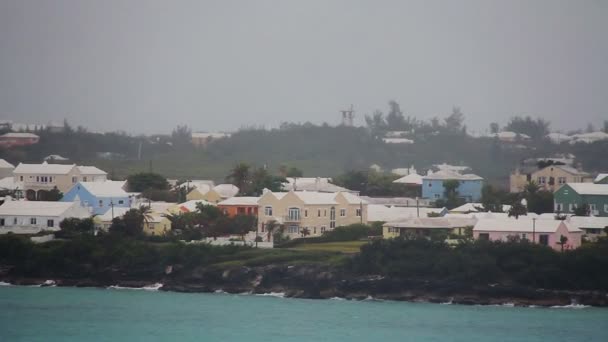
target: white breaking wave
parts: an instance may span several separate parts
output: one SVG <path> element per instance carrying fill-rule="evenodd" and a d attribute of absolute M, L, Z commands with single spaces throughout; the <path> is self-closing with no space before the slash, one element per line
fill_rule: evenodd
<path fill-rule="evenodd" d="M 450 298 L 450 300 L 446 302 L 441 303 L 439 304 L 445 305 L 449 305 L 453 304 L 453 298 Z"/>
<path fill-rule="evenodd" d="M 0 286 L 12 286 L 12 284 L 5 282 L 0 281 Z"/>
<path fill-rule="evenodd" d="M 219 290 L 215 290 L 214 293 L 219 294 L 226 294 L 228 293 L 224 291 L 221 289 L 217 289 Z"/>
<path fill-rule="evenodd" d="M 505 307 L 515 307 L 515 304 L 513 303 L 503 303 L 502 306 Z"/>
<path fill-rule="evenodd" d="M 136 290 L 153 291 L 157 291 L 164 285 L 161 283 L 154 283 L 156 284 L 147 285 L 143 287 L 126 287 L 115 285 L 114 285 L 107 287 L 107 289 L 120 290 Z"/>
<path fill-rule="evenodd" d="M 588 308 L 591 306 L 579 304 L 572 303 L 574 304 L 572 304 L 561 306 L 551 306 L 551 308 L 558 309 L 581 309 Z"/>
<path fill-rule="evenodd" d="M 340 297 L 339 297 L 331 297 L 330 300 L 334 300 L 343 301 L 347 299 Z"/>
<path fill-rule="evenodd" d="M 267 296 L 272 297 L 283 298 L 285 297 L 285 293 L 281 292 L 268 292 L 270 293 L 256 294 L 256 296 Z"/>

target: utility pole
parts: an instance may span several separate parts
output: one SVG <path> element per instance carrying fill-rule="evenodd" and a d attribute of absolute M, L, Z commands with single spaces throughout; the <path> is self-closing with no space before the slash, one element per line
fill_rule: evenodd
<path fill-rule="evenodd" d="M 363 224 L 363 204 L 361 199 L 360 204 L 360 223 Z"/>
<path fill-rule="evenodd" d="M 417 215 L 418 219 L 420 217 L 419 212 L 419 199 L 420 198 L 416 197 L 416 203 Z"/>
<path fill-rule="evenodd" d="M 536 218 L 532 218 L 533 224 L 533 243 L 535 243 L 535 226 Z"/>

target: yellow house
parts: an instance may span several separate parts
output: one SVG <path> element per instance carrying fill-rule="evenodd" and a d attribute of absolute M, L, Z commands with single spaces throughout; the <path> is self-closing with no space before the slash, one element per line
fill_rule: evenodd
<path fill-rule="evenodd" d="M 209 189 L 204 187 L 199 187 L 195 188 L 187 194 L 186 198 L 188 201 L 197 200 L 203 200 L 212 203 L 216 204 L 226 199 L 233 197 L 237 195 L 239 191 L 238 187 L 231 184 L 220 184 Z"/>
<path fill-rule="evenodd" d="M 284 234 L 292 238 L 301 237 L 303 231 L 307 230 L 310 236 L 319 236 L 325 232 L 339 226 L 344 226 L 357 223 L 367 223 L 367 203 L 358 196 L 347 192 L 327 193 L 312 191 L 306 191 L 274 192 L 266 191 L 260 198 L 258 202 L 258 232 L 262 237 L 268 234 L 266 227 L 269 221 L 274 221 L 285 227 Z"/>
<path fill-rule="evenodd" d="M 510 175 L 510 192 L 514 193 L 523 191 L 528 182 L 533 182 L 539 186 L 541 190 L 553 192 L 560 188 L 563 185 L 567 183 L 584 183 L 593 181 L 591 175 L 570 166 L 564 165 L 551 165 L 528 174 L 522 173 L 518 169 Z"/>
<path fill-rule="evenodd" d="M 146 222 L 144 222 L 144 227 L 143 232 L 147 235 L 164 235 L 169 232 L 170 232 L 172 227 L 171 222 L 164 214 L 152 213 Z"/>
<path fill-rule="evenodd" d="M 419 217 L 414 218 L 409 218 L 392 222 L 385 223 L 383 226 L 383 238 L 393 238 L 401 236 L 414 236 L 429 237 L 435 232 L 441 232 L 449 234 L 464 236 L 466 233 L 466 227 L 473 227 L 478 220 L 474 218 L 458 218 L 452 217 L 448 218 L 444 217 Z"/>

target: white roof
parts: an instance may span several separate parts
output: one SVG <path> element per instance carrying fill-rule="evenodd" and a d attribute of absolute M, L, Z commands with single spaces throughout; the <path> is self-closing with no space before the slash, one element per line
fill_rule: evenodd
<path fill-rule="evenodd" d="M 113 218 L 120 217 L 124 216 L 127 211 L 131 210 L 131 208 L 127 207 L 114 207 L 113 210 L 110 208 L 104 213 L 102 215 L 98 215 L 95 217 L 104 222 L 110 222 Z"/>
<path fill-rule="evenodd" d="M 368 202 L 360 197 L 352 193 L 346 192 L 340 192 L 349 204 L 368 204 Z"/>
<path fill-rule="evenodd" d="M 545 136 L 553 142 L 556 143 L 564 142 L 568 141 L 572 139 L 573 138 L 569 136 L 561 133 L 556 132 L 552 132 Z"/>
<path fill-rule="evenodd" d="M 184 188 L 188 187 L 197 189 L 199 192 L 203 193 L 203 194 L 212 189 L 215 185 L 213 181 L 211 180 L 190 180 L 179 185 L 180 188 Z"/>
<path fill-rule="evenodd" d="M 504 219 L 479 219 L 472 230 L 477 231 L 517 232 L 527 232 L 531 233 L 534 231 L 537 233 L 552 233 L 556 232 L 561 223 L 565 224 L 569 232 L 580 232 L 580 229 L 579 229 L 565 221 L 553 220 L 546 220 L 542 219 L 538 220 L 534 220 L 520 217 L 519 219 L 512 218 Z"/>
<path fill-rule="evenodd" d="M 608 177 L 608 173 L 602 173 L 598 174 L 596 178 L 595 177 L 594 182 L 599 182 L 603 180 L 604 178 Z"/>
<path fill-rule="evenodd" d="M 331 178 L 296 178 L 288 177 L 287 180 L 288 182 L 282 184 L 282 189 L 287 191 L 291 190 L 300 191 L 309 191 L 330 192 L 334 193 L 339 192 L 351 192 L 356 193 L 356 192 L 334 184 L 330 183 Z"/>
<path fill-rule="evenodd" d="M 13 176 L 0 179 L 0 189 L 13 190 L 23 190 L 23 182 L 15 181 Z"/>
<path fill-rule="evenodd" d="M 415 173 L 414 173 L 407 175 L 396 180 L 392 182 L 394 183 L 407 184 L 421 185 L 422 183 L 422 176 Z"/>
<path fill-rule="evenodd" d="M 3 159 L 0 159 L 0 168 L 4 169 L 7 168 L 13 169 L 15 168 L 14 165 L 10 164 L 10 163 Z"/>
<path fill-rule="evenodd" d="M 209 205 L 214 206 L 216 205 L 212 203 L 204 200 L 192 200 L 179 204 L 180 209 L 184 209 L 190 212 L 194 212 L 198 209 L 196 208 L 198 203 L 202 203 L 204 205 Z"/>
<path fill-rule="evenodd" d="M 496 137 L 499 139 L 514 139 L 518 136 L 522 139 L 530 139 L 530 136 L 525 134 L 513 132 L 511 131 L 505 131 L 501 132 L 490 134 L 491 137 Z"/>
<path fill-rule="evenodd" d="M 47 156 L 42 160 L 49 161 L 47 160 L 65 161 L 69 160 L 69 158 L 64 157 L 60 155 L 54 154 L 52 154 Z"/>
<path fill-rule="evenodd" d="M 258 204 L 259 197 L 232 197 L 218 203 L 218 205 L 241 205 L 254 206 Z"/>
<path fill-rule="evenodd" d="M 125 181 L 111 181 L 107 181 L 99 182 L 80 182 L 75 186 L 81 186 L 93 195 L 97 197 L 128 197 L 128 194 L 123 188 L 125 184 Z"/>
<path fill-rule="evenodd" d="M 425 228 L 430 229 L 437 228 L 441 229 L 442 228 L 457 228 L 461 227 L 474 226 L 477 221 L 475 218 L 456 218 L 434 217 L 415 217 L 386 223 L 383 225 L 389 227 L 404 228 Z"/>
<path fill-rule="evenodd" d="M 367 207 L 367 220 L 371 222 L 388 222 L 417 217 L 427 217 L 429 213 L 440 214 L 445 208 L 432 208 L 400 207 L 388 207 L 384 205 L 376 204 L 369 204 Z"/>
<path fill-rule="evenodd" d="M 483 178 L 477 175 L 473 174 L 460 174 L 456 172 L 447 170 L 441 170 L 422 177 L 423 180 L 427 179 L 428 180 L 447 180 L 451 179 L 460 180 L 483 180 Z"/>
<path fill-rule="evenodd" d="M 237 195 L 239 191 L 238 187 L 232 184 L 219 184 L 212 189 L 217 192 L 222 198 L 229 198 Z"/>
<path fill-rule="evenodd" d="M 21 132 L 10 132 L 0 136 L 0 137 L 15 138 L 39 138 L 39 136 L 35 134 L 31 133 Z"/>
<path fill-rule="evenodd" d="M 107 172 L 104 171 L 94 166 L 77 166 L 77 167 L 81 174 L 86 175 L 107 175 Z"/>
<path fill-rule="evenodd" d="M 569 186 L 573 189 L 579 194 L 586 195 L 608 195 L 608 184 L 581 183 L 568 183 L 567 186 Z"/>
<path fill-rule="evenodd" d="M 0 206 L 0 215 L 21 216 L 50 216 L 48 217 L 61 216 L 66 211 L 76 204 L 73 202 L 43 201 L 9 201 Z"/>
<path fill-rule="evenodd" d="M 569 216 L 566 221 L 570 224 L 578 228 L 586 228 L 603 229 L 608 226 L 608 217 L 581 216 Z"/>
<path fill-rule="evenodd" d="M 51 164 L 44 162 L 40 164 L 27 164 L 21 163 L 12 171 L 16 174 L 68 174 L 75 166 L 75 164 L 66 165 L 64 164 Z"/>
<path fill-rule="evenodd" d="M 174 207 L 177 204 L 175 203 L 158 201 L 157 202 L 145 203 L 140 203 L 140 205 L 144 205 L 149 206 L 152 212 L 162 214 L 168 212 L 170 208 Z"/>
<path fill-rule="evenodd" d="M 479 212 L 483 212 L 483 204 L 481 203 L 466 203 L 464 204 L 451 210 L 450 211 L 450 212 L 455 213 L 460 213 Z M 511 205 L 502 205 L 502 212 L 506 212 L 510 209 Z"/>
<path fill-rule="evenodd" d="M 297 192 L 293 192 L 296 196 L 302 200 L 305 204 L 314 205 L 335 204 L 339 204 L 335 199 L 337 193 L 327 193 L 310 191 L 299 191 Z"/>
<path fill-rule="evenodd" d="M 195 132 L 191 133 L 192 138 L 217 138 L 230 137 L 231 135 L 230 133 L 214 132 L 209 133 L 207 132 Z"/>
<path fill-rule="evenodd" d="M 583 171 L 578 170 L 575 168 L 571 166 L 565 165 L 549 165 L 542 169 L 537 171 L 538 172 L 545 169 L 550 168 L 558 168 L 564 171 L 573 175 L 584 176 L 588 176 L 589 174 Z"/>
<path fill-rule="evenodd" d="M 410 139 L 404 138 L 382 138 L 382 139 L 385 143 L 392 144 L 413 144 L 414 142 L 415 141 Z"/>

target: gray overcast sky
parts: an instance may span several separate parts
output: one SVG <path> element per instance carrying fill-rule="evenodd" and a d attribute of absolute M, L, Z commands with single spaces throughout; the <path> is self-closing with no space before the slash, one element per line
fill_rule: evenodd
<path fill-rule="evenodd" d="M 187 124 L 195 130 L 234 130 L 245 125 L 276 125 L 282 121 L 339 123 L 339 109 L 354 104 L 360 123 L 363 114 L 387 107 L 387 100 L 396 99 L 406 114 L 426 118 L 448 114 L 454 105 L 461 107 L 471 129 L 484 130 L 492 120 L 504 123 L 514 114 L 529 114 L 551 120 L 555 129 L 585 128 L 587 121 L 597 125 L 608 116 L 608 1 L 507 0 L 499 1 L 347 1 L 313 0 L 291 1 L 214 1 L 38 0 L 0 0 L 0 118 L 27 123 L 69 120 L 96 130 L 123 129 L 132 132 L 168 132 L 178 124 Z"/>

